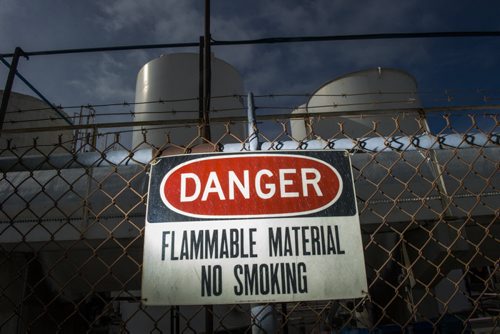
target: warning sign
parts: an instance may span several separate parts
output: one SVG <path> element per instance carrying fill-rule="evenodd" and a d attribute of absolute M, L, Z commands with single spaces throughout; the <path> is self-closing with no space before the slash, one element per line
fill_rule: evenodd
<path fill-rule="evenodd" d="M 145 232 L 142 290 L 143 303 L 150 305 L 225 304 L 251 302 L 275 302 L 338 299 L 362 297 L 367 288 L 361 235 L 349 158 L 343 151 L 281 151 L 226 154 L 222 153 L 178 156 L 160 158 L 151 168 Z"/>

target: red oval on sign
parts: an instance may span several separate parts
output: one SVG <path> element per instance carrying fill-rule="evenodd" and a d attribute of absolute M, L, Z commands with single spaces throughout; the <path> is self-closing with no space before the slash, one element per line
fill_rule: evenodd
<path fill-rule="evenodd" d="M 179 165 L 169 171 L 162 181 L 160 195 L 165 205 L 172 210 L 184 215 L 202 218 L 236 218 L 292 216 L 310 214 L 324 209 L 333 204 L 339 197 L 342 191 L 342 180 L 337 170 L 325 162 L 308 156 L 284 154 L 242 154 L 240 155 L 221 155 L 195 159 Z"/>

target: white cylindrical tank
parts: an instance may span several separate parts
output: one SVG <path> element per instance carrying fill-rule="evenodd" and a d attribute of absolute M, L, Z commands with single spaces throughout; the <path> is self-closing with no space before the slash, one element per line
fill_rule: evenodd
<path fill-rule="evenodd" d="M 136 90 L 135 121 L 152 121 L 198 119 L 199 115 L 199 55 L 192 53 L 179 53 L 175 54 L 164 55 L 149 62 L 138 72 Z M 243 84 L 240 74 L 230 65 L 212 55 L 212 80 L 210 110 L 210 119 L 221 117 L 242 116 L 246 115 L 240 98 L 243 93 Z M 198 129 L 195 122 L 189 126 L 183 125 L 168 125 L 136 126 L 133 133 L 132 149 L 153 145 L 161 148 L 167 141 L 167 136 L 171 143 L 182 146 L 195 144 L 198 136 Z M 226 127 L 226 123 L 211 121 L 211 141 L 215 143 L 219 141 L 225 142 L 238 141 L 234 137 L 230 136 Z M 229 131 L 243 141 L 245 137 L 244 132 L 244 123 L 230 124 Z M 154 103 L 160 100 L 164 103 Z"/>
<path fill-rule="evenodd" d="M 420 124 L 418 110 L 421 106 L 417 91 L 417 83 L 413 76 L 401 70 L 380 67 L 378 68 L 354 72 L 338 78 L 323 85 L 311 96 L 305 107 L 307 113 L 315 116 L 310 117 L 299 126 L 295 120 L 293 137 L 301 137 L 306 131 L 306 137 L 318 136 L 324 139 L 343 137 L 359 138 L 366 137 L 411 135 L 423 132 Z M 311 132 L 306 125 L 306 121 L 310 123 Z M 301 112 L 300 108 L 293 112 Z M 328 116 L 320 114 L 330 113 Z"/>
<path fill-rule="evenodd" d="M 26 132 L 14 133 L 0 133 L 0 149 L 5 155 L 13 154 L 20 155 L 26 153 L 28 155 L 35 155 L 43 153 L 66 153 L 71 152 L 74 142 L 73 130 L 55 130 L 59 126 L 67 126 L 68 122 L 45 102 L 37 98 L 23 94 L 12 92 L 11 93 L 2 129 L 26 129 Z M 54 128 L 54 131 L 37 132 L 33 132 L 28 129 L 38 127 Z M 60 111 L 61 115 L 66 115 L 61 109 Z M 0 91 L 0 95 L 3 97 L 3 91 Z M 33 146 L 36 138 L 36 148 Z M 10 141 L 10 149 L 8 147 Z M 59 135 L 61 138 L 59 142 Z"/>
<path fill-rule="evenodd" d="M 300 141 L 307 139 L 309 130 L 307 127 L 308 123 L 308 119 L 303 117 L 296 118 L 290 118 L 290 130 L 293 140 Z M 298 107 L 292 111 L 292 114 L 306 114 L 306 104 L 303 104 Z"/>

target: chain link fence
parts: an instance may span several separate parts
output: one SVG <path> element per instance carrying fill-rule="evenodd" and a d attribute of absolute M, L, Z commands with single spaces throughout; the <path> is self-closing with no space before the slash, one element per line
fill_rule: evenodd
<path fill-rule="evenodd" d="M 500 303 L 498 259 L 500 240 L 499 209 L 500 195 L 498 118 L 496 113 L 463 113 L 456 116 L 418 109 L 390 113 L 351 112 L 346 118 L 329 112 L 311 117 L 299 114 L 259 116 L 253 133 L 247 134 L 245 119 L 212 119 L 212 140 L 201 139 L 202 127 L 195 122 L 158 123 L 124 130 L 101 129 L 97 126 L 80 126 L 78 130 L 56 126 L 34 129 L 4 129 L 0 151 L 0 333 L 255 333 L 261 331 L 285 333 L 423 333 L 437 331 L 442 333 L 499 332 Z M 181 306 L 147 307 L 141 304 L 142 249 L 150 163 L 158 156 L 204 152 L 249 151 L 251 142 L 257 140 L 259 150 L 347 150 L 351 155 L 360 218 L 369 291 L 363 299 L 253 305 Z M 136 133 L 133 145 L 126 137 L 127 131 Z M 335 272 L 323 277 L 334 284 Z"/>

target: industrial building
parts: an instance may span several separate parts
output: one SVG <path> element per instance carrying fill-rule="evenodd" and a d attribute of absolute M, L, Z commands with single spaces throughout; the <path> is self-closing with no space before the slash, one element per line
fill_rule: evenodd
<path fill-rule="evenodd" d="M 439 328 L 444 333 L 475 331 L 481 333 L 498 330 L 500 276 L 498 271 L 500 186 L 498 120 L 494 118 L 490 128 L 475 128 L 467 133 L 457 132 L 452 124 L 433 132 L 428 111 L 418 95 L 417 81 L 409 74 L 398 69 L 375 68 L 346 74 L 323 85 L 285 118 L 275 118 L 279 131 L 246 118 L 253 101 L 244 92 L 241 76 L 232 66 L 212 55 L 211 140 L 202 137 L 199 123 L 197 54 L 171 54 L 149 61 L 137 76 L 135 119 L 129 148 L 117 143 L 102 147 L 87 138 L 99 137 L 99 128 L 70 126 L 50 106 L 30 96 L 12 93 L 0 138 L 0 264 L 0 333 L 85 333 L 206 332 L 208 322 L 215 333 L 239 333 L 265 331 L 288 333 L 351 333 L 365 331 L 424 333 Z M 348 300 L 326 300 L 294 303 L 246 304 L 206 306 L 145 306 L 140 302 L 145 218 L 150 164 L 159 156 L 200 152 L 245 152 L 256 150 L 346 150 L 350 156 L 362 233 L 368 288 L 365 298 Z M 335 274 L 328 274 L 323 278 L 335 284 Z M 441 118 L 449 116 L 435 112 Z"/>

